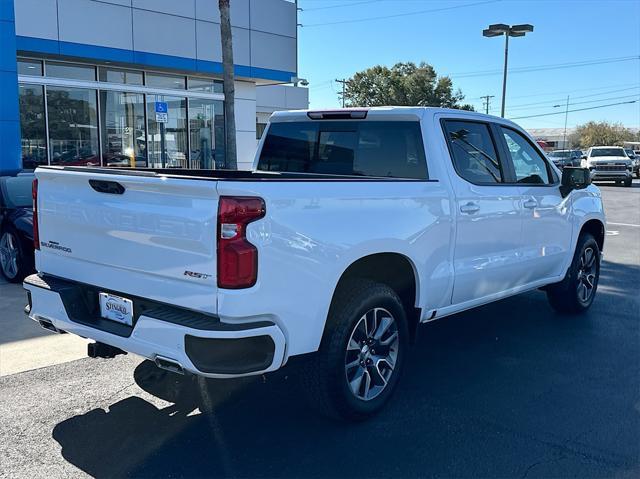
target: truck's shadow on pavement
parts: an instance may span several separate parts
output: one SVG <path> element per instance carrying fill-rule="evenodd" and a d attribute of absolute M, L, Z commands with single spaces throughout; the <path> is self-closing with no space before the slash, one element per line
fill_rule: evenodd
<path fill-rule="evenodd" d="M 638 467 L 640 416 L 637 409 L 639 342 L 623 339 L 638 335 L 638 297 L 629 297 L 629 284 L 638 284 L 640 268 L 610 263 L 603 268 L 603 287 L 590 313 L 580 317 L 560 317 L 551 311 L 543 294 L 535 292 L 512 298 L 422 327 L 400 386 L 388 408 L 371 421 L 357 424 L 338 424 L 317 416 L 300 397 L 295 364 L 269 377 L 222 384 L 214 382 L 202 387 L 202 383 L 160 371 L 148 360 L 136 367 L 135 380 L 142 389 L 174 404 L 160 409 L 136 395 L 110 405 L 107 411 L 98 408 L 61 422 L 53 429 L 53 437 L 62 447 L 63 458 L 94 477 L 298 477 L 499 476 L 503 477 L 576 475 L 584 477 L 623 474 Z M 615 311 L 615 322 L 606 320 Z"/>

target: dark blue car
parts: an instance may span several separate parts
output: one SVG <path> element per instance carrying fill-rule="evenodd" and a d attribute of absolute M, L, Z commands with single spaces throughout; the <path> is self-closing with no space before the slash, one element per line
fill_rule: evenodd
<path fill-rule="evenodd" d="M 15 177 L 0 177 L 0 270 L 5 278 L 11 282 L 20 282 L 34 270 L 33 223 L 31 187 L 34 175 L 19 175 Z"/>

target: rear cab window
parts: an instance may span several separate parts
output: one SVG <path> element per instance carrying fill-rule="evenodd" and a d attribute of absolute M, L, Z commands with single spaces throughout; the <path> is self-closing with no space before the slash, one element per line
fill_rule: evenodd
<path fill-rule="evenodd" d="M 419 121 L 377 121 L 357 120 L 335 121 L 319 120 L 321 121 L 302 121 L 278 122 L 270 124 L 259 158 L 257 170 L 267 171 L 372 177 L 382 177 L 416 179 L 428 179 L 428 173 Z"/>

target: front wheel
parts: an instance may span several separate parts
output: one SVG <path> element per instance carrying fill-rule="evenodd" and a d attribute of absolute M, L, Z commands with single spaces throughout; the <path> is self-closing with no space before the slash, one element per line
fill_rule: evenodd
<path fill-rule="evenodd" d="M 599 279 L 600 267 L 600 250 L 597 242 L 591 234 L 583 233 L 579 238 L 571 265 L 564 280 L 547 288 L 547 296 L 552 307 L 559 312 L 573 314 L 584 312 L 590 307 L 595 297 Z"/>
<path fill-rule="evenodd" d="M 625 179 L 624 184 L 625 187 L 631 187 L 632 185 L 632 177 L 627 177 L 629 178 Z"/>
<path fill-rule="evenodd" d="M 359 278 L 341 286 L 332 304 L 320 349 L 308 362 L 302 376 L 303 386 L 311 403 L 324 414 L 338 419 L 361 420 L 378 412 L 390 398 L 398 382 L 408 345 L 408 330 L 406 316 L 401 300 L 395 292 L 386 285 Z"/>

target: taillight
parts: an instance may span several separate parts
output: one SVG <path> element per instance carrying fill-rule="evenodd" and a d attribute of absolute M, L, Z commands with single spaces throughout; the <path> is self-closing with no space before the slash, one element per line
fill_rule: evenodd
<path fill-rule="evenodd" d="M 246 233 L 246 228 L 248 224 L 265 216 L 265 204 L 263 199 L 255 197 L 226 197 L 222 196 L 219 201 L 217 229 L 218 233 L 217 260 L 217 276 L 218 288 L 233 289 L 247 288 L 252 286 L 257 282 L 258 259 L 258 252 L 256 247 L 247 240 Z"/>
<path fill-rule="evenodd" d="M 38 180 L 34 179 L 32 183 L 32 198 L 33 220 L 33 236 L 34 248 L 39 251 L 40 248 L 39 236 L 38 215 L 37 203 L 38 195 Z"/>

